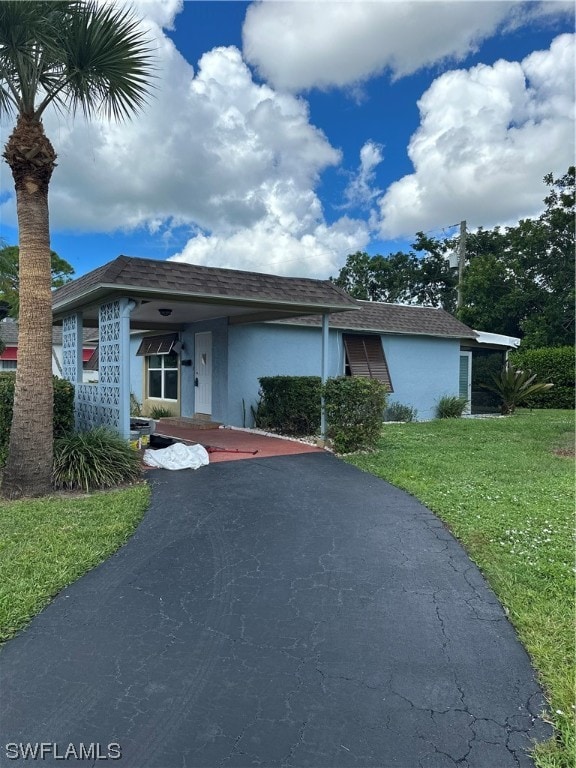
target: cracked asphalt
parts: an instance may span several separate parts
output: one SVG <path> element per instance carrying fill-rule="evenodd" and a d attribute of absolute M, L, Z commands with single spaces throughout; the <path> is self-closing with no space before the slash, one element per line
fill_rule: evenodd
<path fill-rule="evenodd" d="M 550 737 L 550 729 L 539 717 L 545 705 L 528 658 L 497 600 L 465 553 L 438 519 L 411 496 L 326 454 L 302 455 L 214 464 L 196 471 L 150 473 L 154 500 L 135 536 L 116 555 L 65 590 L 18 636 L 0 652 L 0 765 L 13 766 L 31 761 L 10 758 L 5 744 L 41 742 L 58 745 L 39 764 L 47 766 L 68 764 L 60 756 L 69 744 L 98 744 L 104 756 L 109 743 L 120 744 L 122 768 L 353 768 L 527 768 L 533 764 L 527 753 L 532 741 Z M 100 765 L 102 759 L 92 757 L 73 764 Z"/>

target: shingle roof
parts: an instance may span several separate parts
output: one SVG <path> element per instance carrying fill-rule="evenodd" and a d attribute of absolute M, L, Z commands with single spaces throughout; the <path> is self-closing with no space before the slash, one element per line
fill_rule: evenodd
<path fill-rule="evenodd" d="M 362 301 L 358 301 L 359 311 L 330 314 L 330 327 L 347 330 L 354 330 L 370 332 L 464 338 L 475 338 L 476 333 L 444 310 L 437 308 Z M 318 326 L 322 322 L 318 316 L 305 316 L 276 322 L 303 325 Z"/>
<path fill-rule="evenodd" d="M 141 290 L 199 299 L 222 299 L 224 303 L 233 301 L 259 303 L 271 302 L 288 305 L 292 304 L 345 309 L 355 307 L 355 302 L 345 292 L 328 281 L 284 276 L 194 265 L 172 261 L 160 261 L 131 257 L 122 256 L 57 289 L 53 295 L 53 305 L 56 311 L 61 311 L 63 307 L 106 288 L 132 294 Z"/>
<path fill-rule="evenodd" d="M 6 346 L 17 346 L 18 342 L 18 323 L 10 320 L 0 321 L 0 338 Z M 91 328 L 83 328 L 83 343 L 91 346 L 97 343 L 98 339 L 98 330 Z M 53 345 L 62 345 L 62 328 L 54 326 L 52 330 L 53 338 Z"/>

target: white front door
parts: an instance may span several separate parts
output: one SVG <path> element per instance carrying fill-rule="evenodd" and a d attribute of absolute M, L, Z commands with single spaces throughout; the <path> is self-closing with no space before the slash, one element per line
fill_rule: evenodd
<path fill-rule="evenodd" d="M 211 332 L 195 333 L 195 412 L 205 414 L 211 415 L 212 411 L 212 336 Z"/>

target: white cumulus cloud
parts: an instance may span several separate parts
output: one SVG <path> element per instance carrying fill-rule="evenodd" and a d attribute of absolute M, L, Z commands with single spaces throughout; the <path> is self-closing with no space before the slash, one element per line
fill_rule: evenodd
<path fill-rule="evenodd" d="M 369 241 L 368 227 L 364 222 L 343 217 L 331 225 L 326 224 L 321 215 L 313 215 L 319 208 L 319 202 L 313 192 L 304 197 L 299 194 L 302 209 L 309 203 L 310 207 L 301 220 L 297 220 L 294 209 L 289 203 L 290 193 L 285 190 L 270 190 L 267 215 L 250 228 L 242 228 L 228 235 L 213 234 L 209 237 L 201 234 L 190 240 L 182 251 L 171 259 L 197 264 L 213 265 L 286 275 L 303 275 L 325 279 L 327 275 L 338 270 L 347 254 L 364 248 Z"/>
<path fill-rule="evenodd" d="M 374 187 L 375 177 L 375 171 L 377 167 L 384 160 L 383 150 L 383 146 L 369 139 L 362 147 L 360 151 L 360 162 L 358 170 L 349 183 L 344 194 L 347 201 L 348 205 L 358 205 L 362 206 L 368 204 L 382 192 Z"/>
<path fill-rule="evenodd" d="M 563 34 L 554 40 L 549 50 L 534 52 L 521 62 L 499 60 L 493 66 L 479 65 L 467 70 L 450 71 L 437 78 L 418 102 L 422 121 L 410 141 L 408 152 L 415 171 L 391 185 L 381 200 L 381 236 L 395 237 L 450 224 L 465 219 L 473 225 L 489 227 L 535 215 L 541 210 L 545 188 L 541 180 L 548 173 L 563 174 L 574 161 L 574 77 L 575 35 Z"/>
<path fill-rule="evenodd" d="M 148 14 L 144 23 L 153 34 L 157 68 L 155 88 L 146 108 L 129 123 L 115 124 L 99 119 L 87 124 L 80 116 L 74 120 L 53 112 L 45 115 L 45 128 L 58 153 L 58 164 L 50 188 L 51 225 L 54 231 L 105 232 L 143 228 L 160 235 L 172 226 L 190 226 L 192 240 L 178 257 L 206 263 L 291 273 L 324 274 L 326 269 L 369 240 L 365 224 L 346 218 L 328 225 L 315 189 L 324 170 L 341 162 L 341 154 L 311 122 L 306 101 L 254 81 L 237 48 L 215 48 L 202 56 L 196 73 L 160 29 L 171 25 L 182 3 L 176 0 L 160 3 L 139 0 L 137 12 Z M 5 222 L 15 221 L 11 180 L 4 173 L 0 190 L 0 213 Z"/>
<path fill-rule="evenodd" d="M 166 29 L 172 29 L 176 17 L 183 7 L 184 0 L 131 0 L 127 3 L 122 3 L 135 12 L 136 17 L 147 19 L 150 22 Z"/>
<path fill-rule="evenodd" d="M 427 66 L 449 59 L 456 61 L 461 60 L 501 27 L 517 27 L 536 17 L 556 15 L 573 11 L 572 3 L 556 2 L 498 2 L 479 0 L 434 0 L 428 1 L 394 0 L 349 0 L 345 2 L 258 2 L 249 6 L 243 29 L 243 48 L 246 59 L 257 68 L 261 76 L 276 87 L 296 91 L 309 89 L 349 86 L 389 69 L 395 77 L 407 75 Z"/>

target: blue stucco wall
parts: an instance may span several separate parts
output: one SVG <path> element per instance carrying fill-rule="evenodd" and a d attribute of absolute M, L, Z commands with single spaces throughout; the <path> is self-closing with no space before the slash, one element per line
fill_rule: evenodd
<path fill-rule="evenodd" d="M 382 340 L 394 391 L 389 397 L 389 402 L 397 402 L 415 407 L 418 411 L 417 420 L 426 420 L 434 418 L 435 405 L 443 395 L 458 395 L 459 356 L 460 344 L 459 339 L 445 339 L 422 336 L 401 336 L 383 335 Z"/>
<path fill-rule="evenodd" d="M 192 366 L 180 365 L 180 415 L 190 417 L 195 413 L 194 360 L 195 333 L 210 331 L 212 335 L 213 363 L 212 390 L 212 419 L 226 423 L 228 419 L 227 409 L 228 405 L 228 326 L 225 317 L 214 320 L 200 322 L 188 325 L 179 335 L 184 347 L 180 355 L 181 360 L 192 360 Z M 144 400 L 144 358 L 135 356 L 143 334 L 133 334 L 130 343 L 130 389 L 142 404 Z"/>
<path fill-rule="evenodd" d="M 277 324 L 235 325 L 229 327 L 229 355 L 228 359 L 229 405 L 228 415 L 230 425 L 243 426 L 242 400 L 244 400 L 246 411 L 246 426 L 253 426 L 250 407 L 257 404 L 259 387 L 258 379 L 263 376 L 286 375 L 321 375 L 321 334 L 320 329 Z M 329 343 L 329 376 L 335 376 L 342 372 L 343 355 L 341 341 L 335 333 L 331 331 Z"/>
<path fill-rule="evenodd" d="M 190 324 L 180 335 L 185 347 L 180 358 L 194 360 L 194 333 L 211 331 L 213 342 L 213 372 L 212 415 L 214 420 L 236 426 L 253 426 L 250 408 L 258 402 L 259 377 L 278 375 L 321 375 L 321 329 L 278 324 L 228 325 L 226 319 Z M 458 394 L 458 381 L 460 346 L 459 340 L 419 336 L 381 335 L 395 393 L 389 395 L 389 402 L 398 402 L 417 408 L 419 421 L 433 418 L 436 404 L 443 395 Z M 194 365 L 181 367 L 181 416 L 194 415 Z M 130 389 L 141 401 L 143 392 L 143 360 L 135 356 L 141 336 L 131 338 Z M 342 375 L 344 357 L 341 331 L 331 330 L 329 338 L 329 376 Z"/>
<path fill-rule="evenodd" d="M 144 390 L 144 358 L 135 356 L 142 339 L 142 334 L 130 335 L 130 358 L 129 362 L 130 374 L 130 392 L 134 394 L 141 404 L 143 400 Z"/>
<path fill-rule="evenodd" d="M 250 405 L 254 405 L 258 398 L 258 377 L 270 375 L 320 375 L 321 355 L 321 329 L 277 324 L 260 324 L 244 326 L 231 326 L 229 330 L 229 423 L 240 427 L 243 423 L 242 398 L 246 406 L 246 425 L 251 427 Z M 395 393 L 389 395 L 389 402 L 399 402 L 417 408 L 419 421 L 434 418 L 435 404 L 444 394 L 458 394 L 459 353 L 460 339 L 445 339 L 425 336 L 389 335 L 381 336 Z M 341 331 L 331 330 L 329 345 L 329 376 L 342 375 L 344 357 Z"/>
<path fill-rule="evenodd" d="M 188 325 L 180 335 L 184 348 L 180 359 L 189 359 L 193 362 L 191 366 L 181 366 L 181 416 L 190 417 L 195 413 L 194 397 L 195 393 L 194 380 L 194 359 L 195 333 L 212 332 L 212 420 L 229 423 L 228 406 L 228 330 L 227 318 L 220 318 L 215 320 L 204 321 Z"/>

